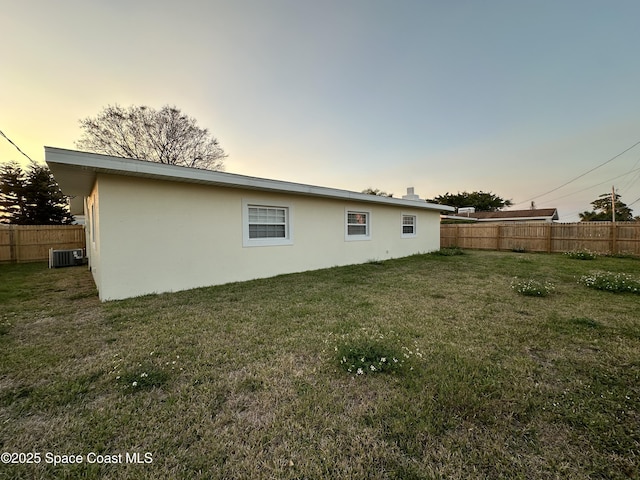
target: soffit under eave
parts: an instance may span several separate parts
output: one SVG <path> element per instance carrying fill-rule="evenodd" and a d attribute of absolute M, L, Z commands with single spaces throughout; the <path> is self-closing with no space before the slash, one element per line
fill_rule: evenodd
<path fill-rule="evenodd" d="M 94 169 L 52 162 L 48 162 L 49 167 L 53 174 L 54 178 L 60 187 L 64 195 L 85 197 L 90 195 L 96 179 L 96 173 Z"/>

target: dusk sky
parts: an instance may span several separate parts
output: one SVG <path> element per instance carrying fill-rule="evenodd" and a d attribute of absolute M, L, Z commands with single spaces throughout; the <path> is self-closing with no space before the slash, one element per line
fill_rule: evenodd
<path fill-rule="evenodd" d="M 228 154 L 226 172 L 360 191 L 370 186 L 401 196 L 410 185 L 423 198 L 459 191 L 490 191 L 517 204 L 515 208 L 528 208 L 533 198 L 537 207 L 557 207 L 562 221 L 576 221 L 578 212 L 591 209 L 590 202 L 615 186 L 622 199 L 640 216 L 640 145 L 581 178 L 549 194 L 542 195 L 609 160 L 640 141 L 640 1 L 605 0 L 341 1 L 272 0 L 194 1 L 0 0 L 0 33 L 3 49 L 0 73 L 0 129 L 35 161 L 44 161 L 44 145 L 73 149 L 81 134 L 78 120 L 96 114 L 107 105 L 174 105 L 211 131 Z M 5 138 L 0 138 L 0 161 L 27 161 Z"/>

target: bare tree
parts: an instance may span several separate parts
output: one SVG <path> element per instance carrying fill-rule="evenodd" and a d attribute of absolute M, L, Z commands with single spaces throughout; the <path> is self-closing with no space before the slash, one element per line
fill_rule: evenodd
<path fill-rule="evenodd" d="M 79 121 L 83 132 L 81 138 L 75 143 L 78 148 L 92 152 L 115 156 L 146 160 L 160 163 L 214 170 L 222 170 L 224 161 L 227 156 L 216 139 L 205 129 L 198 127 L 196 120 L 182 113 L 177 107 L 165 106 L 159 110 L 144 106 L 132 106 L 125 108 L 115 105 L 109 105 L 94 118 L 88 117 Z"/>

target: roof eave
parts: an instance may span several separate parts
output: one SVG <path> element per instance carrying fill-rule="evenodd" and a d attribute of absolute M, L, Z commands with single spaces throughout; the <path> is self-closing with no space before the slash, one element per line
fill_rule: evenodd
<path fill-rule="evenodd" d="M 441 211 L 455 211 L 454 207 L 429 203 L 421 200 L 409 200 L 385 197 L 343 190 L 269 179 L 185 167 L 76 151 L 45 146 L 45 159 L 64 192 L 70 195 L 78 195 L 89 196 L 98 173 L 151 178 L 172 181 L 213 185 L 234 188 L 243 188 L 282 193 L 341 199 L 362 202 L 374 203 Z"/>

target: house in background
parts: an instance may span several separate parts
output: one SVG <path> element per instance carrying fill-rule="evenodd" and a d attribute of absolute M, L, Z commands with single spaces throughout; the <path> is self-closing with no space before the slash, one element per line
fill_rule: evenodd
<path fill-rule="evenodd" d="M 454 212 L 454 207 L 431 204 L 418 198 L 398 199 L 335 189 L 87 153 L 45 146 L 46 161 L 64 194 L 84 198 L 89 264 L 101 300 L 121 299 L 145 294 L 175 291 L 316 269 L 406 256 L 440 249 L 440 212 Z"/>
<path fill-rule="evenodd" d="M 490 212 L 476 212 L 471 209 L 462 209 L 461 207 L 456 215 L 443 215 L 443 220 L 467 221 L 472 222 L 506 222 L 510 223 L 515 222 L 538 222 L 551 223 L 559 220 L 557 209 L 554 208 L 542 209 L 513 210 Z"/>
<path fill-rule="evenodd" d="M 547 209 L 508 210 L 507 211 L 487 212 L 475 212 L 470 215 L 479 222 L 541 222 L 550 223 L 559 219 L 557 209 L 553 208 L 549 208 Z"/>

